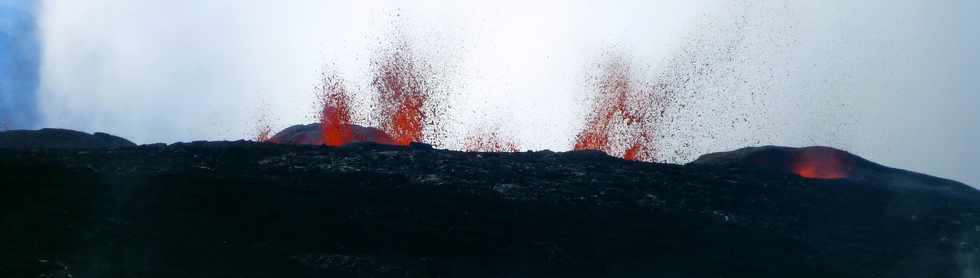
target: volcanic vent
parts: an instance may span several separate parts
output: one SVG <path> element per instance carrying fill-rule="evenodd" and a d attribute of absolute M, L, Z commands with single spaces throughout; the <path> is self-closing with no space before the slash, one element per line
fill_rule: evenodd
<path fill-rule="evenodd" d="M 665 112 L 664 107 L 668 102 L 665 97 L 668 93 L 663 86 L 652 85 L 635 78 L 630 62 L 622 56 L 614 56 L 600 66 L 600 74 L 591 84 L 595 94 L 585 125 L 576 138 L 573 150 L 599 150 L 611 155 L 621 157 L 627 160 L 636 160 L 653 161 L 657 152 L 654 133 Z"/>
<path fill-rule="evenodd" d="M 715 153 L 703 155 L 690 164 L 697 165 L 710 165 L 739 167 L 757 169 L 771 172 L 791 174 L 810 179 L 843 179 L 859 177 L 864 173 L 882 168 L 884 167 L 847 152 L 829 147 L 811 147 L 799 148 L 766 146 L 764 147 L 751 147 L 728 152 Z"/>
<path fill-rule="evenodd" d="M 441 108 L 437 89 L 439 85 L 435 72 L 427 61 L 413 51 L 407 42 L 395 39 L 390 48 L 382 50 L 372 62 L 373 78 L 370 88 L 375 97 L 375 105 L 371 107 L 356 107 L 352 99 L 353 94 L 338 75 L 326 72 L 322 73 L 316 91 L 319 109 L 317 116 L 319 124 L 293 126 L 284 130 L 268 141 L 273 143 L 338 146 L 360 142 L 370 142 L 382 144 L 406 146 L 413 142 L 436 143 L 442 128 L 436 116 Z M 354 111 L 369 111 L 377 122 L 377 128 L 354 124 Z"/>
<path fill-rule="evenodd" d="M 375 74 L 371 85 L 375 92 L 377 105 L 374 112 L 379 118 L 379 127 L 394 139 L 394 144 L 401 145 L 407 145 L 413 142 L 420 142 L 433 143 L 435 135 L 430 132 L 438 131 L 440 127 L 435 115 L 440 108 L 436 99 L 436 91 L 439 84 L 432 66 L 421 56 L 413 52 L 409 44 L 403 40 L 396 40 L 392 48 L 379 56 L 372 64 Z"/>

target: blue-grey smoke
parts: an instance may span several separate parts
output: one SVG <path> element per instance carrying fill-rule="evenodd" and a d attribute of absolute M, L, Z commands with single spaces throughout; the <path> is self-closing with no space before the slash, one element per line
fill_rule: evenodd
<path fill-rule="evenodd" d="M 38 26 L 36 18 L 38 5 L 36 0 L 2 0 L 0 4 L 0 129 L 35 128 L 38 124 L 37 93 L 39 81 L 39 68 L 40 46 L 38 35 Z"/>

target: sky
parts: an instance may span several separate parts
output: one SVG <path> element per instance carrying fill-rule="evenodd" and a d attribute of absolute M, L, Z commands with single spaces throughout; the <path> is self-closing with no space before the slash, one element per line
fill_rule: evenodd
<path fill-rule="evenodd" d="M 705 153 L 756 145 L 825 145 L 844 149 L 883 164 L 980 185 L 980 118 L 977 73 L 980 18 L 969 14 L 980 9 L 980 2 L 974 1 L 815 1 L 591 1 L 360 1 L 140 0 L 30 1 L 0 0 L 0 14 L 25 8 L 37 10 L 0 19 L 0 48 L 19 41 L 23 52 L 0 52 L 0 58 L 40 55 L 35 82 L 19 82 L 17 93 L 3 87 L 0 114 L 18 108 L 23 116 L 36 107 L 37 117 L 24 126 L 58 127 L 112 133 L 142 143 L 251 138 L 262 120 L 277 129 L 315 121 L 317 77 L 324 72 L 339 74 L 363 108 L 371 106 L 371 60 L 393 40 L 405 40 L 434 67 L 446 105 L 442 122 L 449 134 L 436 145 L 459 150 L 467 133 L 489 126 L 500 130 L 526 149 L 569 150 L 582 126 L 594 92 L 589 85 L 599 64 L 613 57 L 627 61 L 637 81 L 668 84 L 678 101 L 666 111 L 669 120 L 657 126 L 659 161 L 685 163 Z M 37 28 L 10 40 L 10 26 L 29 26 L 33 17 Z M 377 123 L 364 108 L 355 117 L 364 125 Z M 15 95 L 36 102 L 12 105 L 8 99 Z M 30 63 L 12 68 L 30 73 Z M 34 35 L 40 43 L 31 48 Z"/>
<path fill-rule="evenodd" d="M 40 53 L 36 15 L 37 11 L 37 2 L 25 0 L 2 0 L 0 4 L 0 129 L 23 128 L 34 128 L 39 124 L 36 95 L 39 81 L 39 65 Z"/>

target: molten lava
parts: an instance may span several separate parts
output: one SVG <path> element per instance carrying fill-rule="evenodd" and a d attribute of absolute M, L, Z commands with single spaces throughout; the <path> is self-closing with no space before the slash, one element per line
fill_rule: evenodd
<path fill-rule="evenodd" d="M 843 179 L 848 177 L 853 166 L 853 161 L 843 152 L 827 148 L 807 148 L 801 150 L 794 155 L 791 165 L 792 172 L 804 178 L 817 179 Z"/>
<path fill-rule="evenodd" d="M 432 124 L 433 107 L 430 102 L 434 92 L 434 79 L 429 65 L 419 60 L 410 50 L 406 44 L 399 44 L 393 51 L 382 57 L 374 63 L 376 72 L 372 85 L 378 94 L 378 113 L 380 117 L 379 127 L 393 138 L 397 145 L 407 145 L 412 142 L 422 142 L 427 139 L 424 130 L 427 124 Z"/>
<path fill-rule="evenodd" d="M 645 133 L 641 137 L 642 141 L 635 143 L 629 148 L 625 151 L 623 157 L 625 160 L 638 161 L 649 161 L 653 159 L 649 150 L 647 147 L 649 141 L 645 139 L 649 137 Z"/>
<path fill-rule="evenodd" d="M 322 108 L 320 118 L 320 122 L 322 141 L 324 145 L 333 146 L 341 146 L 352 142 L 354 138 L 351 125 L 351 112 L 349 104 L 349 97 L 345 88 L 339 78 L 322 74 L 322 84 L 318 88 L 322 103 Z"/>
<path fill-rule="evenodd" d="M 598 93 L 596 101 L 593 107 L 593 111 L 585 129 L 576 138 L 575 150 L 602 150 L 608 152 L 609 146 L 610 129 L 616 116 L 620 116 L 627 120 L 632 118 L 627 108 L 627 99 L 630 92 L 630 84 L 628 74 L 628 68 L 623 64 L 619 63 L 615 63 L 608 66 L 606 74 L 597 86 Z"/>
<path fill-rule="evenodd" d="M 603 66 L 603 74 L 597 81 L 595 88 L 597 94 L 585 127 L 576 137 L 575 150 L 600 150 L 610 154 L 622 154 L 623 159 L 632 160 L 653 160 L 653 155 L 650 146 L 653 137 L 651 133 L 653 119 L 647 117 L 649 108 L 654 102 L 653 96 L 650 92 L 637 89 L 630 78 L 630 67 L 625 61 L 615 60 Z"/>
<path fill-rule="evenodd" d="M 473 152 L 516 152 L 520 151 L 520 146 L 516 143 L 510 140 L 505 139 L 500 133 L 496 131 L 490 132 L 482 132 L 470 135 L 466 139 L 465 145 L 464 147 L 466 151 Z"/>

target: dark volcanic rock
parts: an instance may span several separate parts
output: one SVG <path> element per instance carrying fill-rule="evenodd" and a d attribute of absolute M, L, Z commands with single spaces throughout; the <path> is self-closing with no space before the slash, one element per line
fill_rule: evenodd
<path fill-rule="evenodd" d="M 884 167 L 869 161 L 845 151 L 821 146 L 799 148 L 776 146 L 763 146 L 761 147 L 748 147 L 732 151 L 706 154 L 690 163 L 694 165 L 705 165 L 753 168 L 772 172 L 788 174 L 798 174 L 808 158 L 817 164 L 826 164 L 826 167 L 812 171 L 835 172 L 840 172 L 844 174 L 842 178 L 853 178 L 852 171 L 867 171 Z"/>
<path fill-rule="evenodd" d="M 0 150 L 0 277 L 958 277 L 976 277 L 980 250 L 980 193 L 974 190 L 926 190 L 942 179 L 925 179 L 900 183 L 925 183 L 909 187 L 887 179 L 806 179 L 790 174 L 712 165 L 674 165 L 631 162 L 591 152 L 472 153 L 362 143 L 339 148 L 231 142 L 199 142 L 166 146 L 81 151 L 67 150 L 29 151 Z"/>
<path fill-rule="evenodd" d="M 309 124 L 307 125 L 297 125 L 291 126 L 275 134 L 270 140 L 272 142 L 282 144 L 309 145 L 323 145 L 322 132 L 319 124 Z"/>
<path fill-rule="evenodd" d="M 305 125 L 295 125 L 282 130 L 271 138 L 270 142 L 281 144 L 306 145 L 323 145 L 324 143 L 320 124 L 309 124 Z M 376 128 L 357 125 L 350 125 L 352 132 L 352 143 L 369 142 L 385 144 L 392 144 L 393 140 L 388 134 Z"/>
<path fill-rule="evenodd" d="M 689 164 L 718 165 L 725 166 L 729 165 L 750 164 L 754 167 L 764 168 L 769 170 L 787 173 L 791 173 L 789 166 L 796 154 L 802 151 L 802 148 L 787 147 L 779 146 L 763 146 L 759 147 L 747 147 L 731 151 L 713 153 L 709 153 L 701 156 Z M 830 151 L 838 151 L 847 156 L 853 156 L 850 154 L 842 151 L 827 147 L 807 147 L 815 149 L 827 149 Z"/>
<path fill-rule="evenodd" d="M 125 139 L 104 133 L 89 134 L 73 130 L 44 128 L 39 130 L 13 130 L 0 132 L 0 149 L 82 149 L 133 147 L 137 145 Z"/>
<path fill-rule="evenodd" d="M 903 170 L 890 168 L 873 162 L 848 152 L 828 147 L 819 146 L 798 148 L 777 146 L 764 146 L 760 147 L 748 147 L 732 151 L 707 154 L 700 157 L 688 165 L 748 169 L 779 174 L 792 174 L 810 178 L 825 179 L 843 179 L 868 182 L 883 185 L 911 188 L 922 190 L 940 190 L 954 192 L 966 192 L 975 191 L 972 187 L 957 182 Z"/>

